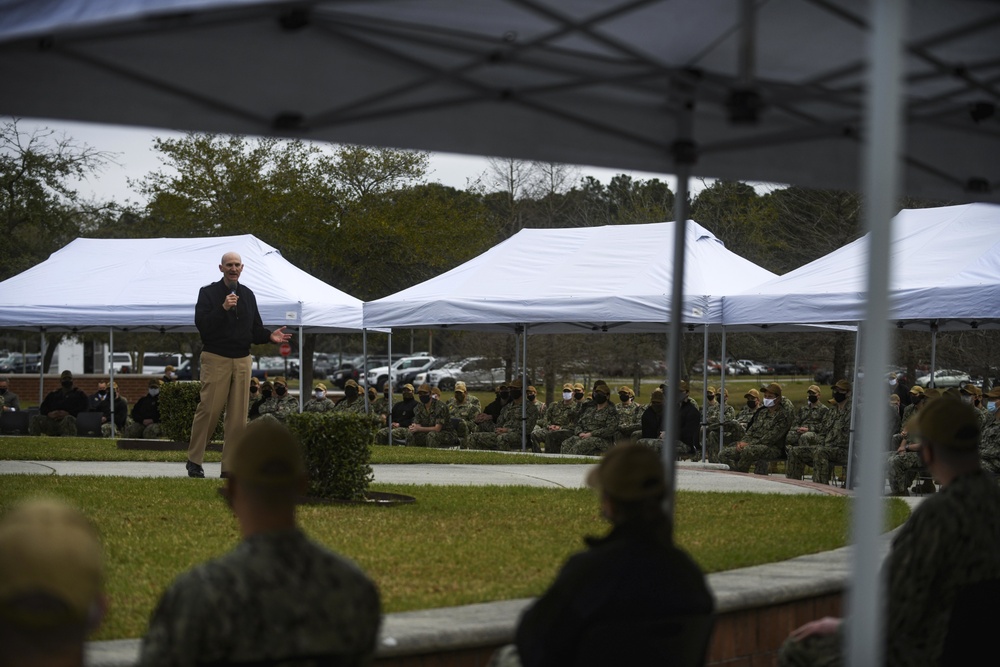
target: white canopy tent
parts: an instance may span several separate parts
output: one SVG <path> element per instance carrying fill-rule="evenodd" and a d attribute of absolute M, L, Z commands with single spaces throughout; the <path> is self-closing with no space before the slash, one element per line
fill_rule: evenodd
<path fill-rule="evenodd" d="M 994 3 L 965 0 L 907 2 L 903 0 L 401 0 L 373 3 L 360 0 L 155 0 L 82 6 L 75 0 L 0 0 L 0 73 L 5 83 L 0 113 L 200 130 L 288 136 L 678 173 L 677 220 L 686 220 L 688 178 L 693 175 L 860 189 L 867 194 L 866 222 L 872 233 L 864 366 L 882 367 L 887 355 L 888 325 L 884 317 L 888 273 L 886 254 L 894 197 L 900 184 L 910 195 L 954 201 L 995 201 L 1000 198 L 997 70 L 1000 66 L 1000 11 Z M 849 600 L 849 664 L 880 664 L 883 647 L 877 569 L 882 510 L 880 447 L 861 443 L 866 473 L 854 514 L 858 565 Z M 679 366 L 684 236 L 676 226 L 669 365 Z M 863 422 L 862 434 L 884 432 L 886 412 L 877 410 Z M 677 432 L 676 393 L 671 384 L 668 401 L 668 433 Z M 869 373 L 865 389 L 874 395 L 879 380 Z"/>
<path fill-rule="evenodd" d="M 903 210 L 895 217 L 890 250 L 889 306 L 886 316 L 901 328 L 926 329 L 932 322 L 939 331 L 1000 326 L 1000 206 L 992 204 L 968 204 L 948 207 Z M 793 271 L 725 299 L 723 317 L 727 324 L 858 322 L 864 320 L 867 297 L 866 275 L 870 234 L 857 240 Z"/>
<path fill-rule="evenodd" d="M 136 331 L 195 331 L 194 308 L 199 288 L 223 277 L 218 269 L 223 254 L 232 250 L 241 254 L 245 268 L 240 280 L 254 291 L 265 327 L 286 326 L 302 333 L 325 332 L 356 332 L 362 329 L 362 302 L 310 275 L 284 259 L 279 250 L 250 235 L 207 238 L 99 239 L 78 239 L 51 255 L 47 260 L 0 283 L 0 328 L 64 330 L 113 329 Z"/>
<path fill-rule="evenodd" d="M 557 229 L 525 229 L 477 257 L 441 275 L 387 297 L 364 304 L 364 323 L 367 328 L 445 327 L 463 329 L 510 331 L 521 325 L 530 325 L 530 333 L 581 333 L 594 331 L 635 332 L 666 332 L 670 324 L 674 222 Z M 684 279 L 683 322 L 698 326 L 722 324 L 720 297 L 742 287 L 775 279 L 777 275 L 726 249 L 722 241 L 695 221 L 687 221 L 685 250 L 688 269 Z"/>

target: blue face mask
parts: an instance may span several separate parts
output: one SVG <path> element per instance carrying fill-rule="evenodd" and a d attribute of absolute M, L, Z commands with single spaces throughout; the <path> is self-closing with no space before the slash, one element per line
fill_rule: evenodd
<path fill-rule="evenodd" d="M 995 413 L 997 410 L 997 403 L 994 401 L 989 401 L 987 404 L 987 409 L 989 413 Z"/>

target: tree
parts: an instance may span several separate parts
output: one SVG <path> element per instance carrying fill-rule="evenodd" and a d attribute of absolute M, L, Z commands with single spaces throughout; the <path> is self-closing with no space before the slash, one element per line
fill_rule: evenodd
<path fill-rule="evenodd" d="M 20 132 L 17 119 L 0 123 L 0 222 L 4 241 L 0 246 L 0 279 L 4 279 L 29 268 L 79 236 L 81 229 L 92 217 L 110 205 L 84 201 L 72 185 L 75 181 L 95 175 L 113 158 L 112 154 L 75 142 L 70 138 L 45 129 L 28 133 Z"/>

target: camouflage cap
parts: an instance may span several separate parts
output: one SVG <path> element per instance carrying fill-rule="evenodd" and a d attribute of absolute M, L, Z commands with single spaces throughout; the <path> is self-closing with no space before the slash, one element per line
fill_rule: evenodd
<path fill-rule="evenodd" d="M 382 388 L 383 391 L 387 391 L 391 389 L 390 384 L 388 380 L 383 383 Z"/>
<path fill-rule="evenodd" d="M 650 399 L 651 404 L 662 404 L 664 401 L 664 394 L 662 390 L 657 389 L 652 392 Z"/>
<path fill-rule="evenodd" d="M 634 391 L 631 386 L 623 385 L 618 388 L 617 392 L 627 394 L 631 397 L 634 397 Z"/>
<path fill-rule="evenodd" d="M 259 420 L 249 424 L 236 443 L 236 450 L 233 455 L 229 473 L 235 479 L 257 485 L 277 487 L 286 486 L 293 486 L 306 476 L 306 469 L 301 445 L 296 437 L 283 425 L 275 421 L 267 420 Z"/>
<path fill-rule="evenodd" d="M 587 478 L 588 485 L 600 491 L 611 499 L 625 502 L 659 498 L 665 494 L 666 486 L 663 465 L 658 454 L 649 447 L 629 443 L 613 447 L 595 468 L 590 471 Z"/>
<path fill-rule="evenodd" d="M 900 398 L 898 394 L 893 393 L 889 395 L 889 400 L 890 404 L 896 405 L 898 406 L 901 402 Z"/>
<path fill-rule="evenodd" d="M 535 393 L 537 396 L 537 390 L 534 386 L 530 385 L 527 388 L 526 392 L 531 393 Z"/>
<path fill-rule="evenodd" d="M 780 384 L 773 382 L 761 387 L 760 390 L 763 394 L 765 392 L 769 393 L 774 394 L 780 397 L 782 394 L 782 388 Z"/>
<path fill-rule="evenodd" d="M 706 393 L 711 394 L 717 394 L 718 392 L 717 388 L 714 386 L 708 386 L 706 389 Z"/>
<path fill-rule="evenodd" d="M 924 388 L 919 385 L 913 385 L 909 391 L 910 394 L 915 395 L 924 395 Z"/>
<path fill-rule="evenodd" d="M 831 388 L 845 392 L 851 391 L 851 383 L 845 379 L 842 379 L 831 385 Z"/>
<path fill-rule="evenodd" d="M 522 389 L 523 385 L 522 378 L 518 377 L 508 384 L 508 388 L 513 389 Z"/>
<path fill-rule="evenodd" d="M 26 594 L 43 593 L 65 602 L 73 619 L 40 617 L 34 613 L 25 620 L 33 625 L 58 625 L 70 620 L 79 621 L 86 620 L 101 592 L 104 578 L 101 547 L 96 529 L 81 512 L 60 502 L 51 500 L 36 500 L 11 510 L 0 520 L 0 607 L 7 616 L 7 605 L 16 598 Z M 13 612 L 15 623 L 18 612 Z"/>
<path fill-rule="evenodd" d="M 593 391 L 599 391 L 607 395 L 611 396 L 611 391 L 609 386 L 603 381 L 600 381 L 594 385 Z"/>
<path fill-rule="evenodd" d="M 175 370 L 175 367 L 171 365 L 167 365 L 164 370 L 165 372 L 166 374 Z"/>
<path fill-rule="evenodd" d="M 426 394 L 430 394 L 431 388 L 429 384 L 423 382 L 417 389 L 418 393 Z M 411 389 L 412 391 L 412 386 Z"/>
<path fill-rule="evenodd" d="M 271 380 L 273 385 L 277 385 L 279 384 L 287 387 L 287 383 L 286 379 L 282 376 L 277 376 Z"/>
<path fill-rule="evenodd" d="M 920 410 L 908 425 L 909 432 L 922 441 L 926 441 L 955 450 L 968 451 L 978 448 L 980 438 L 979 413 L 976 409 L 960 400 L 943 398 L 931 402 Z"/>
<path fill-rule="evenodd" d="M 678 386 L 681 392 L 682 391 L 690 391 L 690 387 L 688 382 L 683 380 L 681 380 Z"/>
<path fill-rule="evenodd" d="M 944 396 L 953 397 L 951 398 L 961 399 L 961 392 L 957 387 L 952 387 L 947 389 L 943 393 Z"/>
<path fill-rule="evenodd" d="M 724 397 L 728 397 L 729 395 L 729 393 L 728 388 L 724 388 L 722 391 L 722 393 Z"/>
<path fill-rule="evenodd" d="M 581 383 L 575 383 L 573 386 L 573 390 L 576 391 L 585 391 L 585 386 Z"/>
<path fill-rule="evenodd" d="M 455 383 L 454 392 L 462 392 L 463 394 L 467 393 L 467 387 L 465 381 L 457 381 Z"/>
<path fill-rule="evenodd" d="M 62 380 L 63 379 L 73 379 L 73 375 L 71 371 L 67 370 L 63 370 L 60 376 Z"/>
<path fill-rule="evenodd" d="M 250 385 L 254 385 L 259 386 L 260 382 L 258 378 L 254 376 L 252 376 L 250 380 Z"/>
<path fill-rule="evenodd" d="M 1000 385 L 998 385 L 985 394 L 985 397 L 992 399 L 996 399 L 1000 398 Z"/>
<path fill-rule="evenodd" d="M 328 388 L 322 383 L 316 383 L 315 388 L 314 386 L 314 391 L 319 390 L 321 390 L 325 392 Z M 356 383 L 355 386 L 357 386 Z"/>
<path fill-rule="evenodd" d="M 574 387 L 575 386 L 571 383 L 568 382 L 563 384 L 563 388 L 562 386 L 563 391 L 573 391 Z"/>
<path fill-rule="evenodd" d="M 403 385 L 402 390 L 403 391 L 408 391 L 412 393 L 414 389 L 413 385 L 409 383 Z"/>
<path fill-rule="evenodd" d="M 960 389 L 961 393 L 974 396 L 982 396 L 982 390 L 975 384 L 970 383 L 963 385 Z"/>
<path fill-rule="evenodd" d="M 441 392 L 440 388 L 435 386 L 436 387 L 431 387 L 430 392 L 432 396 L 436 396 L 440 397 L 441 396 Z"/>
<path fill-rule="evenodd" d="M 360 390 L 360 387 L 357 382 L 353 379 L 348 379 L 345 383 L 345 389 L 348 387 L 353 387 L 359 390 Z"/>
<path fill-rule="evenodd" d="M 940 397 L 941 393 L 938 389 L 934 388 L 929 388 L 924 390 L 923 394 L 926 399 L 935 399 Z"/>
<path fill-rule="evenodd" d="M 760 400 L 761 396 L 759 391 L 756 389 L 749 389 L 744 395 L 745 398 L 754 398 Z"/>
<path fill-rule="evenodd" d="M 821 395 L 821 390 L 819 386 L 814 384 L 815 385 L 810 385 L 807 389 L 807 393 L 813 394 L 817 396 Z"/>
<path fill-rule="evenodd" d="M 260 384 L 260 387 L 262 391 L 265 389 L 269 389 L 273 391 L 273 385 L 270 381 L 266 380 Z"/>
<path fill-rule="evenodd" d="M 148 383 L 148 388 L 159 388 L 161 385 L 161 381 L 158 379 L 153 378 L 155 379 L 151 379 Z"/>

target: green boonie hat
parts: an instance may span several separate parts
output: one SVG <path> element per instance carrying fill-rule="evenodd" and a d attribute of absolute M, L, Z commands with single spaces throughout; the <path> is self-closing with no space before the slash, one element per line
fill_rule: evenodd
<path fill-rule="evenodd" d="M 274 421 L 264 420 L 251 423 L 237 441 L 229 473 L 236 480 L 262 486 L 280 487 L 285 486 L 292 487 L 307 475 L 302 448 L 297 438 L 283 425 Z"/>
<path fill-rule="evenodd" d="M 979 412 L 972 406 L 954 398 L 945 397 L 930 402 L 917 413 L 908 427 L 908 431 L 920 439 L 930 441 L 934 444 L 961 451 L 975 450 L 980 442 Z"/>
<path fill-rule="evenodd" d="M 0 521 L 0 612 L 17 624 L 48 627 L 87 619 L 93 605 L 100 595 L 104 578 L 101 547 L 96 529 L 81 512 L 60 502 L 51 500 L 36 500 L 11 510 Z M 29 618 L 19 619 L 21 611 L 7 606 L 20 596 L 41 593 L 65 602 L 72 618 L 68 620 L 63 612 L 55 615 L 32 613 Z"/>
<path fill-rule="evenodd" d="M 628 502 L 662 497 L 666 490 L 664 471 L 660 457 L 652 448 L 630 443 L 613 447 L 595 468 L 590 471 L 587 478 L 588 485 L 600 491 L 612 499 Z"/>

